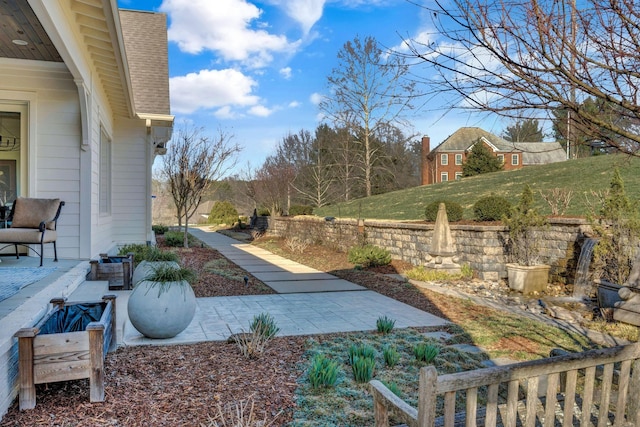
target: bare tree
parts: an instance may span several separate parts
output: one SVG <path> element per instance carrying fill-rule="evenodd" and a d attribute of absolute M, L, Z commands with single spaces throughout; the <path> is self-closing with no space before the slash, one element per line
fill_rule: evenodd
<path fill-rule="evenodd" d="M 163 157 L 163 161 L 159 169 L 162 178 L 168 185 L 176 207 L 178 221 L 181 227 L 183 217 L 185 221 L 184 230 L 184 247 L 188 247 L 188 227 L 189 221 L 201 203 L 203 195 L 207 192 L 213 182 L 223 177 L 229 170 L 235 166 L 237 155 L 241 150 L 239 146 L 231 143 L 232 136 L 220 131 L 215 139 L 203 135 L 203 128 L 197 128 L 184 124 L 167 146 L 167 152 Z"/>
<path fill-rule="evenodd" d="M 412 107 L 411 102 L 415 83 L 408 79 L 409 69 L 405 62 L 404 58 L 383 52 L 373 37 L 367 37 L 363 40 L 357 37 L 352 41 L 347 41 L 338 53 L 338 66 L 332 70 L 332 74 L 327 78 L 331 94 L 320 103 L 320 108 L 336 126 L 349 129 L 353 137 L 361 146 L 361 162 L 366 196 L 371 196 L 374 165 L 381 153 L 381 146 L 373 143 L 373 136 L 389 124 L 401 122 L 404 111 Z"/>
<path fill-rule="evenodd" d="M 441 39 L 435 34 L 406 42 L 414 56 L 431 65 L 433 77 L 428 79 L 432 95 L 446 93 L 453 94 L 452 102 L 455 106 L 518 118 L 530 116 L 532 111 L 567 110 L 569 127 L 600 132 L 602 139 L 626 153 L 637 155 L 640 142 L 638 127 L 640 120 L 639 83 L 640 73 L 640 10 L 634 0 L 585 0 L 580 2 L 561 0 L 499 0 L 492 2 L 481 0 L 453 0 L 445 3 L 436 0 L 437 8 L 429 10 Z M 589 97 L 609 103 L 625 120 L 612 121 L 609 117 L 581 107 L 581 102 Z M 571 130 L 567 139 L 573 140 Z"/>

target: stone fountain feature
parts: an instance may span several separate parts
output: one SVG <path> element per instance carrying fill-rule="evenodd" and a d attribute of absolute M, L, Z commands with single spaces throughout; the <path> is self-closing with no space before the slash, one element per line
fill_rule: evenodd
<path fill-rule="evenodd" d="M 452 274 L 457 274 L 461 272 L 461 268 L 458 263 L 458 258 L 456 255 L 456 247 L 452 237 L 446 211 L 446 207 L 444 203 L 440 203 L 437 215 L 431 244 L 428 251 L 427 262 L 424 268 L 439 270 Z"/>

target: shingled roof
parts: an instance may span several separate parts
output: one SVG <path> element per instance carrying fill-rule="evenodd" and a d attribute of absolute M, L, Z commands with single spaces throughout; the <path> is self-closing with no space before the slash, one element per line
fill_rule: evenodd
<path fill-rule="evenodd" d="M 119 11 L 123 38 L 131 81 L 135 108 L 137 115 L 151 114 L 166 115 L 170 114 L 167 31 L 166 14 L 160 13 L 120 9 Z"/>
<path fill-rule="evenodd" d="M 463 152 L 469 150 L 478 140 L 483 139 L 492 145 L 498 152 L 522 152 L 522 157 L 523 165 L 529 165 L 553 163 L 566 160 L 566 156 L 562 147 L 558 142 L 521 142 L 517 143 L 511 142 L 477 127 L 464 127 L 459 129 L 451 135 L 431 152 Z"/>

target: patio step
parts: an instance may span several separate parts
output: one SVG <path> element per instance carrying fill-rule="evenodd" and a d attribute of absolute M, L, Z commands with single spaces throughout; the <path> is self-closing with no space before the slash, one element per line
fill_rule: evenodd
<path fill-rule="evenodd" d="M 109 281 L 84 281 L 70 294 L 67 300 L 70 301 L 80 301 L 84 302 L 95 301 L 100 301 L 104 295 L 110 294 L 109 287 Z"/>

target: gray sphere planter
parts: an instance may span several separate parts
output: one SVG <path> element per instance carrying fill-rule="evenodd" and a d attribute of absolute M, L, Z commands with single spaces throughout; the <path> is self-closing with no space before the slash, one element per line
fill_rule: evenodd
<path fill-rule="evenodd" d="M 196 301 L 195 294 L 187 281 L 173 282 L 158 282 L 142 280 L 135 287 L 128 300 L 128 315 L 133 326 L 146 337 L 158 339 L 172 338 L 187 328 L 195 316 Z"/>

